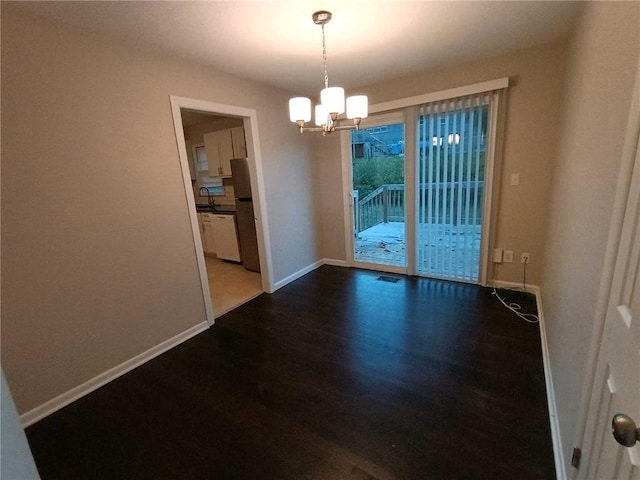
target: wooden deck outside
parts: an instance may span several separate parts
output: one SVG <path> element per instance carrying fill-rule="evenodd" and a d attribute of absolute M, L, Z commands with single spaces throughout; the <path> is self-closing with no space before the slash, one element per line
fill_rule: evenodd
<path fill-rule="evenodd" d="M 389 265 L 402 267 L 406 265 L 406 255 L 405 226 L 404 222 L 389 222 L 387 223 L 380 223 L 361 232 L 356 236 L 355 243 L 355 260 L 359 262 Z"/>
<path fill-rule="evenodd" d="M 424 239 L 425 244 L 419 245 L 419 254 L 423 260 L 419 261 L 418 272 L 428 275 L 477 281 L 480 246 L 480 226 L 472 226 L 445 224 L 419 224 L 419 239 Z M 356 237 L 354 259 L 359 262 L 397 266 L 402 267 L 406 266 L 406 253 L 405 226 L 404 222 L 389 222 L 376 225 L 361 232 Z"/>

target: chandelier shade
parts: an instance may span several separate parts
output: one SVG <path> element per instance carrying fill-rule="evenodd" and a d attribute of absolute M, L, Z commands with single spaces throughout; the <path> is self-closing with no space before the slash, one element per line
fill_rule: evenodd
<path fill-rule="evenodd" d="M 346 103 L 346 110 L 348 119 L 365 118 L 368 116 L 368 100 L 367 96 L 363 95 L 358 95 L 347 98 Z"/>
<path fill-rule="evenodd" d="M 332 14 L 327 11 L 317 11 L 312 16 L 314 23 L 322 27 L 323 56 L 324 64 L 324 88 L 320 93 L 321 104 L 315 106 L 315 123 L 317 127 L 305 127 L 305 124 L 311 120 L 311 100 L 305 97 L 296 97 L 289 100 L 289 112 L 290 120 L 298 125 L 300 133 L 307 131 L 322 132 L 323 135 L 339 130 L 358 129 L 362 119 L 368 116 L 368 98 L 364 95 L 359 95 L 346 98 L 345 105 L 345 93 L 343 87 L 329 87 L 327 68 L 327 59 L 324 27 L 331 20 Z M 354 121 L 351 125 L 341 125 L 338 117 L 346 111 L 347 119 Z"/>
<path fill-rule="evenodd" d="M 344 113 L 345 109 L 345 100 L 344 89 L 340 87 L 329 87 L 321 90 L 321 103 L 329 114 L 339 114 Z"/>
<path fill-rule="evenodd" d="M 327 124 L 328 122 L 329 114 L 325 107 L 321 104 L 319 104 L 315 106 L 315 124 L 320 127 Z"/>
<path fill-rule="evenodd" d="M 290 120 L 293 122 L 307 122 L 311 120 L 311 100 L 307 98 L 303 97 L 294 97 L 289 100 L 289 108 Z"/>

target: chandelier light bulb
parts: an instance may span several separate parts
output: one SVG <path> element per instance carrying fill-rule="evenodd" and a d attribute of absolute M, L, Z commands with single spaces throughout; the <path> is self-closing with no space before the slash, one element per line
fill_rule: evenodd
<path fill-rule="evenodd" d="M 294 97 L 289 100 L 289 106 L 290 120 L 295 123 L 302 121 L 303 122 L 307 122 L 311 120 L 311 101 L 309 98 L 301 97 Z"/>
<path fill-rule="evenodd" d="M 352 119 L 360 119 L 368 117 L 368 100 L 367 96 L 363 95 L 358 95 L 346 98 L 346 104 L 347 118 Z"/>
<path fill-rule="evenodd" d="M 328 113 L 338 115 L 345 112 L 345 100 L 344 89 L 340 87 L 329 87 L 321 90 L 321 103 L 326 109 Z"/>
<path fill-rule="evenodd" d="M 315 124 L 320 127 L 325 126 L 328 122 L 328 112 L 324 107 L 322 104 L 319 104 L 315 106 Z"/>

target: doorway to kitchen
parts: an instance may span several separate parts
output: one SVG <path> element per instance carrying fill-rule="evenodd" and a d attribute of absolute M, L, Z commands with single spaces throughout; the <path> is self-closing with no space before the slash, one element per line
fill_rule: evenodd
<path fill-rule="evenodd" d="M 210 325 L 220 316 L 266 291 L 272 291 L 270 260 L 266 240 L 264 190 L 257 141 L 257 124 L 254 110 L 171 96 L 171 103 L 187 204 L 207 318 Z"/>
<path fill-rule="evenodd" d="M 246 159 L 246 145 L 242 118 L 217 115 L 180 108 L 194 196 L 214 315 L 218 317 L 262 293 L 262 289 L 255 231 L 249 232 L 253 241 L 248 245 L 243 236 L 244 232 L 240 227 L 246 220 L 238 210 L 238 206 L 244 206 L 243 198 L 251 199 L 250 186 L 247 194 L 241 197 L 236 194 L 235 181 L 229 159 Z M 249 214 L 252 225 L 254 217 L 252 210 Z"/>

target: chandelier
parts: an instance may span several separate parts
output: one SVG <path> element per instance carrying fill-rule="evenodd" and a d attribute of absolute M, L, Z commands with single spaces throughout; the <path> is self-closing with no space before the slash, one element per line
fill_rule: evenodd
<path fill-rule="evenodd" d="M 315 25 L 321 25 L 322 33 L 324 76 L 324 88 L 320 93 L 321 103 L 315 106 L 315 123 L 318 127 L 304 127 L 305 123 L 311 121 L 311 99 L 304 97 L 297 97 L 289 99 L 289 112 L 290 120 L 298 125 L 300 133 L 306 132 L 322 132 L 323 136 L 338 130 L 345 130 L 358 129 L 362 119 L 368 116 L 368 100 L 366 95 L 351 96 L 346 99 L 346 117 L 354 122 L 348 125 L 341 125 L 341 120 L 337 117 L 345 111 L 345 102 L 344 89 L 340 87 L 329 87 L 327 68 L 327 58 L 325 36 L 325 25 L 332 19 L 332 14 L 327 11 L 317 11 L 312 16 Z"/>

